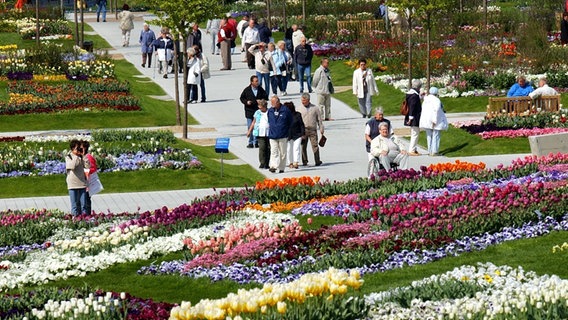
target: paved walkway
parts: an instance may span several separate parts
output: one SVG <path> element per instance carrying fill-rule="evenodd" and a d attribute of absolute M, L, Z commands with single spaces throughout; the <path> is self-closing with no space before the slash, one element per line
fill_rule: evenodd
<path fill-rule="evenodd" d="M 219 71 L 222 65 L 220 55 L 211 55 L 210 38 L 202 29 L 204 53 L 209 59 L 212 77 L 206 81 L 207 95 L 207 102 L 188 105 L 189 112 L 200 124 L 190 131 L 189 138 L 201 141 L 221 137 L 231 137 L 230 151 L 254 168 L 258 168 L 258 150 L 246 148 L 246 122 L 242 105 L 239 100 L 240 93 L 248 85 L 251 72 L 241 60 L 240 53 L 232 55 L 233 71 Z M 288 170 L 282 174 L 273 174 L 265 170 L 256 169 L 269 178 L 277 178 L 306 175 L 319 176 L 323 179 L 336 180 L 346 180 L 366 176 L 367 157 L 364 147 L 363 131 L 366 120 L 361 118 L 360 114 L 338 100 L 332 99 L 332 121 L 325 122 L 325 133 L 329 143 L 320 151 L 323 165 L 318 167 L 313 166 L 313 155 L 308 150 L 310 165 L 296 170 Z M 97 33 L 107 40 L 115 48 L 108 53 L 122 55 L 141 72 L 143 76 L 133 76 L 132 81 L 155 81 L 170 97 L 174 97 L 174 80 L 171 75 L 166 80 L 154 73 L 153 68 L 142 68 L 140 49 L 138 38 L 144 20 L 148 21 L 154 18 L 143 13 L 136 13 L 137 16 L 129 47 L 122 47 L 121 35 L 117 22 L 112 15 L 107 16 L 107 23 L 97 23 L 92 15 L 87 14 L 87 21 Z M 93 197 L 93 209 L 99 212 L 115 212 L 144 210 L 152 210 L 164 206 L 173 207 L 214 192 L 206 188 L 205 190 L 185 190 L 162 192 L 107 194 L 103 193 Z M 68 196 L 61 197 L 0 199 L 0 210 L 8 209 L 39 208 L 58 208 L 65 211 L 70 211 Z M 501 155 L 495 156 L 463 157 L 459 160 L 477 163 L 483 161 L 489 167 L 494 167 L 501 163 L 506 164 L 523 155 Z M 409 166 L 416 168 L 433 163 L 453 161 L 456 159 L 444 157 L 431 157 L 425 155 L 410 158 Z M 282 101 L 290 101 L 300 105 L 299 82 L 289 82 L 288 96 L 282 97 Z M 449 121 L 479 119 L 484 115 L 479 113 L 448 114 Z M 403 128 L 401 116 L 388 117 L 395 128 Z M 35 133 L 4 133 L 0 135 L 16 135 L 33 134 Z M 380 104 L 381 99 L 380 95 L 374 99 L 374 105 Z M 153 30 L 158 34 L 160 28 L 152 25 Z M 420 149 L 421 153 L 426 154 L 426 150 Z M 314 93 L 311 100 L 317 100 Z"/>

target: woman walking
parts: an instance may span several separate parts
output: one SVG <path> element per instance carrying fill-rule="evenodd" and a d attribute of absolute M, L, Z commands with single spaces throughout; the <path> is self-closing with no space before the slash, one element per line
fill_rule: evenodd
<path fill-rule="evenodd" d="M 153 48 L 153 42 L 156 40 L 154 32 L 152 31 L 147 23 L 144 23 L 143 28 L 140 35 L 139 42 L 141 46 L 142 56 L 142 67 L 144 68 L 147 62 L 148 68 L 151 68 Z"/>
<path fill-rule="evenodd" d="M 122 35 L 123 47 L 128 47 L 130 38 L 131 30 L 134 29 L 133 19 L 135 18 L 133 13 L 129 11 L 130 7 L 126 4 L 124 4 L 122 8 L 122 10 L 118 15 L 119 21 L 120 19 L 120 28 L 122 31 Z"/>
<path fill-rule="evenodd" d="M 285 102 L 284 104 L 290 111 L 292 115 L 292 122 L 290 126 L 288 139 L 287 154 L 287 159 L 289 164 L 289 168 L 299 169 L 299 162 L 301 155 L 301 143 L 302 139 L 305 135 L 305 128 L 302 117 L 301 113 L 296 111 L 295 106 L 292 102 Z"/>

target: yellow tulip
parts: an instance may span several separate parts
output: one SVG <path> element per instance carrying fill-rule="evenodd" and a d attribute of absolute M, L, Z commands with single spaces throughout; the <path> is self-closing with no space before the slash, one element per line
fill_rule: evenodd
<path fill-rule="evenodd" d="M 277 310 L 280 314 L 284 314 L 286 311 L 287 306 L 286 303 L 281 301 L 277 303 Z"/>

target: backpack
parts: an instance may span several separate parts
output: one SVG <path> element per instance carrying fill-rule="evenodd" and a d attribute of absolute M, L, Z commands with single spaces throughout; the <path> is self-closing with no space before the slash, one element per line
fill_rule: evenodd
<path fill-rule="evenodd" d="M 406 97 L 405 97 L 400 106 L 400 114 L 405 116 L 409 114 L 409 109 Z"/>

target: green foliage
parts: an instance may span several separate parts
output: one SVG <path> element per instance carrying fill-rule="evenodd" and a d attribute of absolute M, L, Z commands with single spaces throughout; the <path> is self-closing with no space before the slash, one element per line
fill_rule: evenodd
<path fill-rule="evenodd" d="M 286 311 L 284 315 L 287 320 L 323 319 L 330 320 L 334 319 L 351 320 L 360 319 L 368 313 L 369 307 L 366 305 L 364 297 L 363 298 L 360 294 L 346 297 L 340 296 L 329 299 L 325 297 L 310 297 L 303 303 L 287 303 Z M 279 320 L 283 319 L 283 315 L 278 313 L 274 310 L 270 310 L 273 311 L 265 315 L 261 314 L 252 315 L 249 319 L 260 319 Z"/>
<path fill-rule="evenodd" d="M 516 81 L 516 76 L 510 73 L 501 72 L 496 74 L 490 79 L 490 84 L 493 88 L 498 89 L 509 89 Z"/>
<path fill-rule="evenodd" d="M 553 113 L 551 112 L 540 112 L 530 116 L 516 116 L 500 115 L 483 121 L 483 125 L 490 125 L 506 129 L 514 129 L 525 128 L 529 129 L 537 127 L 539 128 L 554 127 L 567 127 L 566 117 L 562 117 L 562 112 Z"/>
<path fill-rule="evenodd" d="M 153 140 L 168 143 L 172 143 L 176 141 L 174 134 L 170 131 L 162 130 L 145 130 L 147 129 L 139 130 L 117 129 L 111 130 L 96 130 L 92 132 L 92 137 L 94 141 L 100 142 L 123 141 L 148 141 Z"/>
<path fill-rule="evenodd" d="M 422 284 L 418 286 L 413 285 L 406 287 L 398 288 L 392 291 L 389 296 L 381 300 L 383 302 L 393 302 L 402 307 L 407 308 L 411 306 L 412 300 L 417 299 L 424 301 L 437 301 L 445 299 L 453 299 L 470 298 L 474 296 L 476 292 L 483 291 L 485 288 L 475 282 L 453 280 L 445 280 L 443 281 L 438 278 L 436 280 Z"/>
<path fill-rule="evenodd" d="M 546 75 L 549 86 L 554 87 L 564 88 L 568 88 L 568 72 L 565 70 L 557 70 L 553 71 L 551 70 L 546 73 Z"/>
<path fill-rule="evenodd" d="M 462 77 L 467 82 L 467 86 L 469 90 L 478 89 L 482 89 L 486 87 L 487 85 L 488 79 L 484 73 L 479 71 L 471 71 L 463 74 Z"/>

